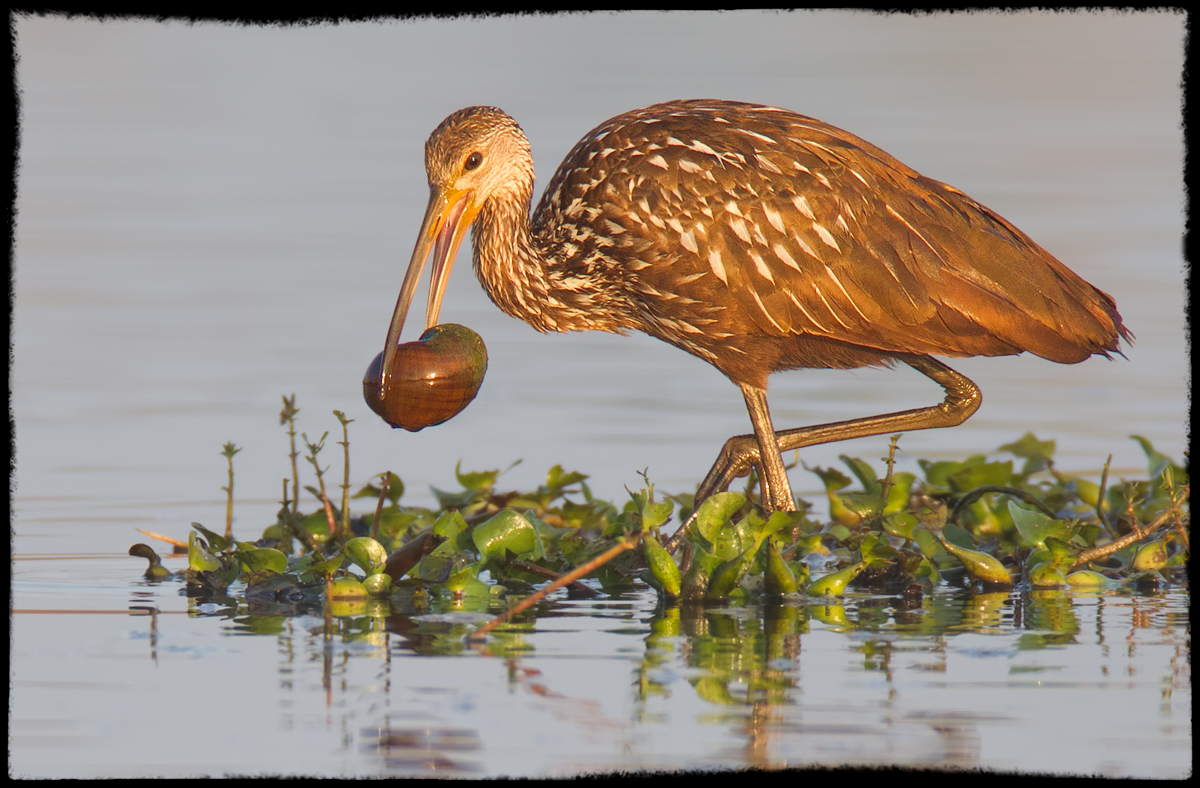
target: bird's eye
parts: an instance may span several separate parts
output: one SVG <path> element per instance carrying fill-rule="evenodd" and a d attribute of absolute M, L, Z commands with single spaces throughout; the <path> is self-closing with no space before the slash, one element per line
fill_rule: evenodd
<path fill-rule="evenodd" d="M 464 169 L 468 171 L 476 169 L 482 162 L 483 158 L 482 154 L 478 152 L 472 152 L 467 158 L 464 165 Z"/>

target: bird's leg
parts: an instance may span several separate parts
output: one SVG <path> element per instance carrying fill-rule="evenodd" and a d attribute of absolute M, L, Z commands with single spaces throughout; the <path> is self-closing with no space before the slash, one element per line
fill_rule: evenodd
<path fill-rule="evenodd" d="M 752 461 L 758 468 L 762 491 L 762 504 L 770 510 L 794 511 L 796 507 L 770 416 L 765 389 L 739 383 L 755 432 L 756 453 Z"/>
<path fill-rule="evenodd" d="M 941 385 L 946 394 L 942 403 L 934 406 L 851 420 L 775 432 L 777 452 L 760 451 L 759 427 L 756 422 L 756 435 L 741 435 L 729 439 L 697 491 L 693 513 L 705 499 L 718 492 L 726 490 L 733 479 L 746 474 L 752 465 L 762 466 L 760 459 L 762 453 L 774 456 L 786 486 L 786 477 L 782 469 L 781 452 L 832 442 L 895 432 L 954 426 L 960 424 L 972 415 L 981 404 L 981 393 L 972 381 L 929 356 L 898 356 L 897 358 Z M 675 549 L 692 521 L 690 517 L 664 545 L 669 550 Z M 769 509 L 786 508 L 776 502 L 782 497 L 765 473 L 771 491 Z M 765 391 L 762 395 L 762 410 L 768 430 L 770 423 L 766 410 Z M 750 396 L 745 394 L 753 421 L 755 417 Z M 790 502 L 789 490 L 786 495 Z"/>

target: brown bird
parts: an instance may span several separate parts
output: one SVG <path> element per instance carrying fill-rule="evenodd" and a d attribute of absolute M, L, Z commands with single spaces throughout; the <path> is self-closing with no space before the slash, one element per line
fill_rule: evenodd
<path fill-rule="evenodd" d="M 620 333 L 637 329 L 712 363 L 741 388 L 755 432 L 730 438 L 697 491 L 697 504 L 757 467 L 765 504 L 774 510 L 796 508 L 780 452 L 822 443 L 899 431 L 958 425 L 978 409 L 982 395 L 972 382 L 932 356 L 1006 356 L 1026 351 L 1065 364 L 1118 351 L 1119 338 L 1131 340 L 1111 297 L 1083 280 L 1000 216 L 949 185 L 924 177 L 875 146 L 834 126 L 784 109 L 716 100 L 667 102 L 622 114 L 598 126 L 574 146 L 551 180 L 530 219 L 534 167 L 527 138 L 514 119 L 495 107 L 469 107 L 447 117 L 427 139 L 425 157 L 431 196 L 385 347 L 394 348 L 427 257 L 435 252 L 425 326 L 435 325 L 450 266 L 468 225 L 473 225 L 474 271 L 489 296 L 503 311 L 542 331 L 599 330 Z M 945 400 L 931 407 L 776 432 L 769 414 L 765 389 L 771 372 L 801 368 L 852 368 L 904 362 L 944 387 Z"/>

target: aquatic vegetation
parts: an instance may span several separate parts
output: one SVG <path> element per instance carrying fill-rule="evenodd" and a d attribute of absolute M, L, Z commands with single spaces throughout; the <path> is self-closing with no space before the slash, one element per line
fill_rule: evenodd
<path fill-rule="evenodd" d="M 1096 590 L 1123 584 L 1154 588 L 1187 583 L 1190 515 L 1188 471 L 1136 436 L 1148 460 L 1147 478 L 1110 482 L 1107 462 L 1098 484 L 1061 473 L 1053 464 L 1055 444 L 1030 434 L 998 449 L 1006 460 L 975 456 L 956 462 L 918 462 L 922 475 L 893 470 L 898 436 L 893 437 L 882 475 L 861 458 L 840 457 L 850 476 L 835 468 L 806 468 L 822 481 L 829 503 L 829 520 L 816 519 L 805 501 L 796 512 L 764 512 L 753 472 L 744 491 L 717 493 L 695 509 L 692 495 L 658 496 L 649 480 L 621 506 L 594 497 L 583 474 L 553 467 L 536 491 L 504 491 L 499 485 L 503 471 L 455 472 L 461 490 L 433 490 L 438 509 L 403 505 L 403 480 L 387 471 L 351 494 L 348 419 L 335 410 L 343 431 L 344 471 L 340 507 L 330 500 L 318 458 L 327 434 L 314 443 L 301 433 L 318 484 L 305 487 L 318 506 L 304 515 L 285 481 L 278 517 L 250 542 L 232 535 L 233 443 L 223 447 L 229 466 L 229 500 L 225 535 L 195 523 L 186 543 L 188 566 L 183 575 L 190 596 L 226 596 L 240 588 L 246 599 L 288 606 L 295 612 L 337 604 L 332 615 L 360 615 L 369 603 L 377 613 L 430 609 L 505 610 L 508 596 L 525 598 L 522 609 L 564 584 L 571 594 L 595 594 L 595 588 L 577 583 L 586 576 L 611 595 L 648 583 L 658 591 L 663 604 L 808 600 L 813 616 L 839 627 L 840 597 L 853 592 L 918 599 L 948 582 L 984 591 L 1007 588 Z M 145 577 L 153 583 L 176 580 L 147 545 L 137 544 L 129 552 L 150 561 Z M 294 398 L 285 397 L 280 424 L 288 424 L 293 494 L 297 489 Z M 372 501 L 371 516 L 349 513 L 352 498 Z M 510 607 L 504 621 L 520 612 Z M 535 586 L 552 581 L 534 596 Z"/>

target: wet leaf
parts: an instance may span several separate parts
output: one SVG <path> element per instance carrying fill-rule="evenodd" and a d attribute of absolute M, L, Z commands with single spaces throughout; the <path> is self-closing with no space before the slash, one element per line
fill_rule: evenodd
<path fill-rule="evenodd" d="M 643 549 L 646 562 L 653 575 L 660 585 L 663 592 L 672 597 L 678 597 L 681 592 L 681 573 L 674 559 L 661 545 L 653 535 L 644 535 L 643 540 Z"/>
<path fill-rule="evenodd" d="M 353 563 L 362 569 L 367 576 L 372 575 L 382 571 L 388 560 L 387 552 L 379 542 L 369 537 L 357 537 L 347 541 L 343 549 L 343 554 Z"/>
<path fill-rule="evenodd" d="M 943 538 L 942 545 L 948 552 L 960 561 L 971 575 L 983 582 L 989 584 L 1010 586 L 1014 584 L 1011 575 L 999 560 L 989 554 L 979 551 L 963 548 L 950 542 Z"/>
<path fill-rule="evenodd" d="M 376 597 L 380 597 L 387 596 L 390 592 L 392 584 L 392 579 L 388 574 L 382 573 L 375 573 L 367 576 L 362 582 L 363 587 L 368 595 Z"/>
<path fill-rule="evenodd" d="M 806 592 L 809 596 L 839 596 L 843 595 L 848 584 L 862 572 L 868 565 L 868 561 L 861 561 L 856 564 L 818 579 L 809 585 Z"/>
<path fill-rule="evenodd" d="M 505 509 L 475 528 L 472 534 L 473 541 L 480 555 L 487 560 L 504 560 L 508 550 L 517 555 L 533 551 L 540 541 L 532 524 L 522 514 L 510 509 Z"/>
<path fill-rule="evenodd" d="M 736 492 L 722 492 L 712 496 L 702 503 L 696 514 L 694 526 L 695 532 L 704 537 L 710 543 L 715 543 L 718 532 L 730 517 L 745 504 L 745 496 Z"/>
<path fill-rule="evenodd" d="M 260 548 L 249 551 L 239 550 L 236 556 L 246 572 L 251 573 L 267 572 L 272 573 L 282 573 L 288 570 L 288 560 L 286 555 L 277 549 L 269 548 Z"/>

